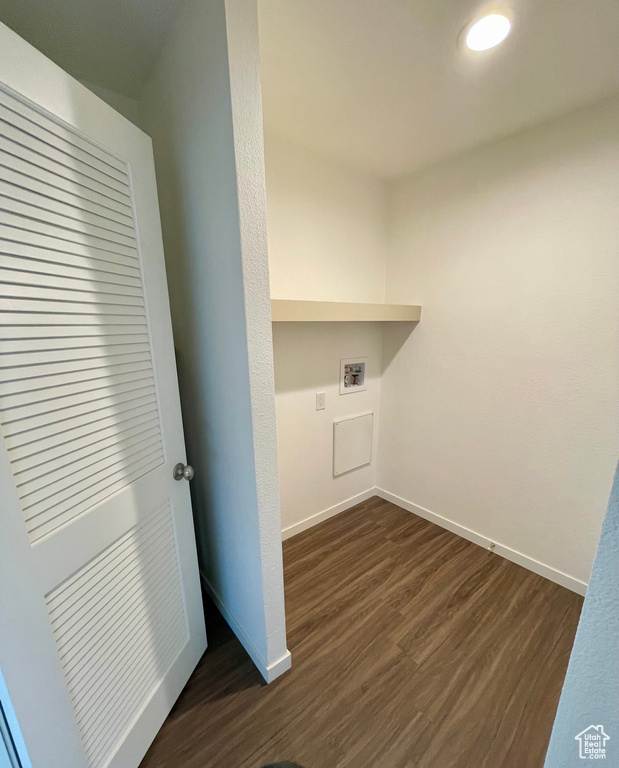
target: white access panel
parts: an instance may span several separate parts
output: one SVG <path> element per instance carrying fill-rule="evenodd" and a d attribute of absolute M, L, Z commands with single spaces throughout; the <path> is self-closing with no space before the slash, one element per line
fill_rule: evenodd
<path fill-rule="evenodd" d="M 370 463 L 372 458 L 373 416 L 373 411 L 365 414 L 334 420 L 333 476 L 335 477 Z"/>

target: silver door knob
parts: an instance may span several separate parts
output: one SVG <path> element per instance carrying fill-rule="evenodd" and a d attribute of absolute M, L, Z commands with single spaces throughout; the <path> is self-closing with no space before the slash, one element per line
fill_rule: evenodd
<path fill-rule="evenodd" d="M 188 481 L 192 480 L 194 476 L 194 471 L 191 465 L 185 465 L 182 463 L 178 463 L 173 470 L 173 476 L 175 480 L 179 481 L 185 479 Z"/>

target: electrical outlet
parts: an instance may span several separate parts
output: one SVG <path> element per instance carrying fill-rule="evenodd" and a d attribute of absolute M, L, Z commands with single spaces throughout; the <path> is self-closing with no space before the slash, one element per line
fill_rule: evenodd
<path fill-rule="evenodd" d="M 316 393 L 316 410 L 324 410 L 325 408 L 326 393 L 324 392 L 319 392 L 321 393 Z"/>

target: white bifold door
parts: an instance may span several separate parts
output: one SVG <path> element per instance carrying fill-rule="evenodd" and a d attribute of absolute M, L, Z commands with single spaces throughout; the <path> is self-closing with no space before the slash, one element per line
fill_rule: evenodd
<path fill-rule="evenodd" d="M 151 145 L 150 139 L 4 26 L 0 25 L 0 431 L 0 666 L 33 768 L 136 768 L 205 649 L 206 643 L 188 483 L 173 479 L 173 468 L 185 457 Z"/>

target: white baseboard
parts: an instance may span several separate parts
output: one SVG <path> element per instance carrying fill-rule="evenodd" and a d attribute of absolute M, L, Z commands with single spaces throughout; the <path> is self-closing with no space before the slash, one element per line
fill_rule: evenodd
<path fill-rule="evenodd" d="M 268 665 L 260 653 L 255 647 L 233 615 L 226 606 L 219 595 L 203 572 L 199 573 L 204 588 L 211 598 L 224 618 L 239 640 L 267 683 L 272 682 L 291 667 L 291 656 L 290 651 L 286 650 L 285 654 L 279 659 Z"/>
<path fill-rule="evenodd" d="M 378 487 L 374 487 L 286 528 L 282 529 L 282 539 L 285 540 L 322 522 L 376 495 L 398 506 L 464 538 L 489 550 L 492 542 L 488 537 L 451 520 Z M 498 542 L 494 542 L 493 552 L 535 573 L 579 594 L 584 595 L 587 588 L 587 583 Z"/>
<path fill-rule="evenodd" d="M 489 538 L 479 533 L 406 500 L 396 495 L 377 487 L 372 493 L 400 507 L 489 550 L 492 542 Z M 579 594 L 584 595 L 587 587 L 586 583 L 536 560 L 522 553 L 495 541 L 493 551 L 497 554 L 535 573 Z"/>
<path fill-rule="evenodd" d="M 347 499 L 327 509 L 317 513 L 299 522 L 287 527 L 282 530 L 282 540 L 285 540 L 314 526 L 368 499 L 377 494 L 377 488 L 373 487 L 361 493 Z"/>

